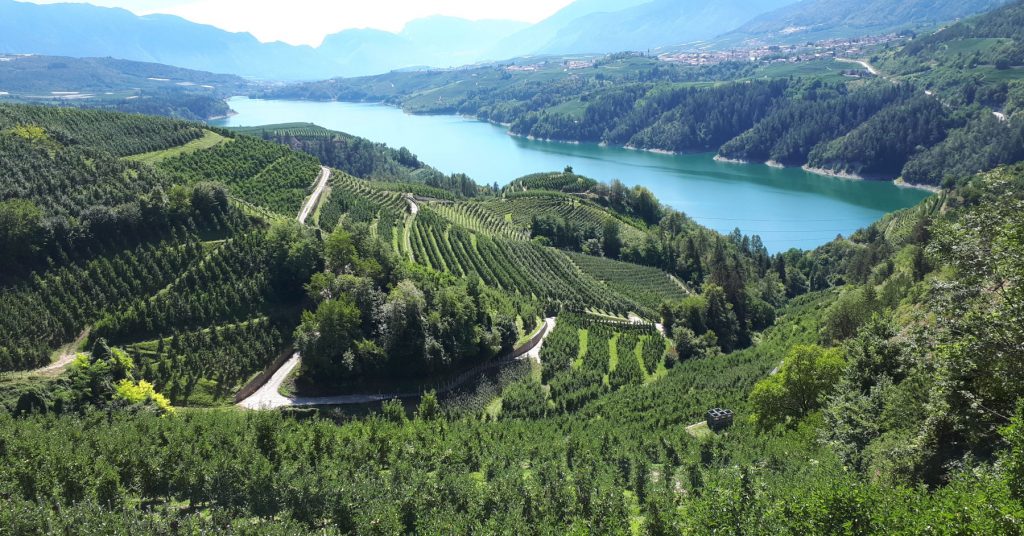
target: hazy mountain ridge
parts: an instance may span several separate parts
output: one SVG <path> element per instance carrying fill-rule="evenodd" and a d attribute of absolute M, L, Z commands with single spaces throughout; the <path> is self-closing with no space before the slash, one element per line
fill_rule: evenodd
<path fill-rule="evenodd" d="M 137 89 L 172 89 L 191 90 L 223 96 L 231 96 L 249 85 L 242 77 L 228 74 L 219 74 L 170 66 L 164 64 L 108 58 L 78 58 L 62 56 L 0 56 L 0 90 L 13 94 L 48 94 L 52 92 L 96 92 L 123 91 Z"/>
<path fill-rule="evenodd" d="M 722 37 L 729 39 L 756 38 L 771 40 L 794 40 L 799 41 L 840 36 L 852 36 L 898 30 L 912 26 L 928 26 L 950 21 L 990 10 L 1005 4 L 1007 0 L 804 0 L 761 15 Z"/>
<path fill-rule="evenodd" d="M 462 65 L 492 58 L 481 52 L 500 40 L 528 26 L 525 22 L 493 20 L 473 21 L 452 17 L 436 16 L 412 21 L 398 34 L 372 29 L 350 29 L 327 36 L 317 51 L 321 56 L 345 69 L 348 75 L 363 75 L 416 66 L 428 66 L 441 67 Z"/>
<path fill-rule="evenodd" d="M 598 13 L 608 13 L 620 11 L 646 3 L 651 0 L 576 0 L 550 17 L 504 39 L 489 51 L 488 55 L 500 58 L 508 58 L 536 53 L 543 44 L 549 42 L 557 37 L 559 33 L 579 19 Z"/>
<path fill-rule="evenodd" d="M 803 40 L 841 35 L 862 35 L 950 21 L 1004 4 L 1006 0 L 870 0 L 866 3 L 849 0 L 723 0 L 715 2 L 696 0 L 578 0 L 534 26 L 512 21 L 490 20 L 475 21 L 439 16 L 412 21 L 399 33 L 368 29 L 351 29 L 327 36 L 319 47 L 295 46 L 280 42 L 262 43 L 249 33 L 234 33 L 167 15 L 137 16 L 125 10 L 82 4 L 37 4 L 0 0 L 0 52 L 83 57 L 114 57 L 263 79 L 308 80 L 369 75 L 417 67 L 448 67 L 539 54 L 598 53 L 652 49 L 708 40 L 724 48 L 744 40 L 767 41 Z"/>
<path fill-rule="evenodd" d="M 630 50 L 644 50 L 693 41 L 710 39 L 758 15 L 792 3 L 793 0 L 721 0 L 714 2 L 699 0 L 655 0 L 619 11 L 590 14 L 577 20 L 561 29 L 553 39 L 542 47 L 539 51 L 552 53 L 612 52 Z"/>
<path fill-rule="evenodd" d="M 169 15 L 137 16 L 126 10 L 81 4 L 56 4 L 40 5 L 9 0 L 0 0 L 0 53 L 87 57 L 116 57 L 129 60 L 158 63 L 211 72 L 225 72 L 254 78 L 295 80 L 373 74 L 400 68 L 429 64 L 448 65 L 451 58 L 459 62 L 470 63 L 479 59 L 476 55 L 507 35 L 522 28 L 524 24 L 510 21 L 471 21 L 446 17 L 433 17 L 413 22 L 400 34 L 364 29 L 348 30 L 328 36 L 321 47 L 295 46 L 280 42 L 262 43 L 249 33 L 234 33 Z"/>

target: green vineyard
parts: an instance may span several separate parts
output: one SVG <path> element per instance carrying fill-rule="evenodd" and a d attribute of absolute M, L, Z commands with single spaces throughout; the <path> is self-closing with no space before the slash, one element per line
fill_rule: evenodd
<path fill-rule="evenodd" d="M 516 240 L 526 240 L 530 237 L 528 232 L 514 226 L 501 214 L 496 213 L 484 207 L 481 203 L 459 202 L 455 203 L 437 203 L 430 206 L 433 210 L 454 224 L 474 232 L 486 235 Z"/>
<path fill-rule="evenodd" d="M 0 44 L 39 53 L 0 55 L 0 535 L 618 535 L 1024 535 L 1024 0 L 783 0 L 712 2 L 698 10 L 680 10 L 678 0 L 562 0 L 563 10 L 540 23 L 454 19 L 428 9 L 399 34 L 359 31 L 327 36 L 319 49 L 257 40 L 162 15 L 145 16 L 88 4 L 0 0 Z M 736 61 L 691 61 L 690 51 L 624 44 L 715 27 L 679 24 L 679 14 L 737 26 L 736 11 L 755 22 L 720 30 L 737 38 Z M 170 47 L 177 27 L 179 61 L 264 77 L 251 79 L 125 59 L 47 56 L 45 49 L 97 49 L 96 36 L 128 55 Z M 431 65 L 355 77 L 344 45 L 367 38 L 394 53 L 361 59 Z M 219 128 L 293 113 L 384 135 L 387 144 L 307 123 Z M 523 48 L 521 59 L 459 66 L 442 60 L 463 39 L 477 47 L 454 55 Z M 329 81 L 290 83 L 315 66 L 341 71 Z M 506 129 L 519 141 L 472 144 Z M 330 18 L 293 2 L 289 15 Z M 773 25 L 814 29 L 785 38 Z M 224 119 L 178 121 L 146 112 Z M 443 156 L 438 170 L 413 152 Z"/>
<path fill-rule="evenodd" d="M 170 333 L 176 329 L 199 329 L 212 323 L 227 322 L 240 318 L 246 318 L 259 311 L 267 297 L 268 274 L 266 268 L 268 252 L 260 232 L 237 237 L 215 248 L 203 261 L 194 264 L 166 288 L 154 295 L 129 304 L 125 308 L 102 319 L 94 328 L 93 338 L 105 338 L 113 344 L 148 338 Z"/>
<path fill-rule="evenodd" d="M 636 223 L 576 196 L 545 191 L 546 192 L 526 192 L 506 195 L 505 198 L 484 202 L 485 207 L 509 220 L 518 228 L 529 230 L 534 217 L 542 215 L 556 215 L 592 233 L 597 233 L 610 218 L 620 222 L 620 232 L 624 242 L 643 240 L 645 233 Z"/>
<path fill-rule="evenodd" d="M 289 150 L 288 148 L 242 135 L 233 142 L 163 160 L 158 164 L 159 168 L 191 183 L 206 182 L 220 182 L 227 185 L 233 194 L 251 203 L 262 206 L 279 214 L 294 216 L 311 190 L 320 169 L 318 161 L 311 156 Z"/>
<path fill-rule="evenodd" d="M 650 309 L 656 309 L 664 302 L 680 301 L 689 294 L 684 286 L 675 280 L 668 274 L 658 269 L 617 261 L 610 259 L 573 253 L 569 253 L 570 258 L 583 272 L 604 283 L 619 293 L 633 297 L 639 303 Z"/>
<path fill-rule="evenodd" d="M 504 188 L 505 192 L 520 192 L 540 190 L 566 192 L 586 192 L 598 184 L 595 180 L 570 173 L 538 173 L 519 178 Z"/>
<path fill-rule="evenodd" d="M 606 286 L 579 270 L 564 253 L 528 242 L 507 240 L 474 233 L 453 225 L 430 208 L 423 207 L 411 225 L 410 240 L 412 257 L 417 263 L 439 271 L 446 271 L 458 275 L 476 275 L 488 286 L 521 295 L 558 303 L 571 310 L 580 310 L 589 307 L 622 314 L 640 309 L 632 300 L 612 291 Z"/>
<path fill-rule="evenodd" d="M 557 411 L 568 412 L 575 411 L 604 394 L 628 385 L 640 385 L 654 381 L 674 364 L 668 359 L 667 342 L 653 327 L 603 321 L 593 317 L 570 314 L 561 314 L 555 330 L 548 338 L 541 352 L 542 371 L 541 382 L 548 386 L 552 403 Z"/>
<path fill-rule="evenodd" d="M 176 405 L 209 406 L 222 401 L 275 358 L 284 342 L 280 330 L 266 317 L 257 317 L 242 322 L 218 325 L 202 330 L 175 332 L 169 337 L 134 343 L 124 348 L 133 357 L 142 377 L 152 382 L 160 392 L 165 392 Z"/>
<path fill-rule="evenodd" d="M 388 222 L 399 221 L 404 218 L 408 205 L 401 194 L 372 188 L 368 182 L 351 176 L 342 172 L 334 171 L 330 182 L 330 192 L 321 205 L 318 223 L 321 228 L 330 232 L 344 219 L 353 222 L 372 223 L 379 218 L 387 220 Z"/>
<path fill-rule="evenodd" d="M 145 245 L 109 258 L 103 258 L 76 265 L 69 265 L 45 273 L 0 295 L 0 366 L 4 370 L 34 368 L 46 364 L 52 350 L 64 343 L 74 339 L 83 328 L 126 301 L 149 295 L 170 284 L 179 273 L 203 255 L 203 247 L 193 236 L 180 240 Z"/>

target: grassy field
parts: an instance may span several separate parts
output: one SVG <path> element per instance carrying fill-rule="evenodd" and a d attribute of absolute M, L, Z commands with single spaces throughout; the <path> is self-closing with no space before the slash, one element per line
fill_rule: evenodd
<path fill-rule="evenodd" d="M 547 113 L 562 114 L 580 118 L 582 117 L 586 107 L 586 103 L 578 99 L 573 100 L 569 100 L 547 109 Z"/>
<path fill-rule="evenodd" d="M 799 77 L 816 77 L 828 82 L 844 81 L 848 79 L 840 73 L 845 70 L 855 70 L 861 68 L 856 64 L 841 62 L 830 59 L 823 59 L 793 64 L 785 63 L 773 64 L 759 68 L 756 72 L 756 78 L 778 78 Z"/>
<path fill-rule="evenodd" d="M 205 131 L 203 137 L 192 141 L 183 145 L 164 150 L 129 156 L 125 159 L 153 165 L 169 158 L 197 151 L 214 147 L 220 144 L 232 141 L 230 139 L 211 131 Z"/>
<path fill-rule="evenodd" d="M 1024 80 L 1024 67 L 1014 67 L 1002 70 L 997 69 L 993 66 L 980 66 L 972 70 L 968 71 L 969 73 L 978 74 L 982 77 L 985 82 L 996 84 L 1003 82 L 1009 82 L 1013 81 Z"/>
<path fill-rule="evenodd" d="M 977 52 L 984 53 L 1004 44 L 1012 44 L 1013 40 L 1000 38 L 965 38 L 948 43 L 944 51 L 946 55 L 958 55 L 956 54 L 970 55 Z"/>

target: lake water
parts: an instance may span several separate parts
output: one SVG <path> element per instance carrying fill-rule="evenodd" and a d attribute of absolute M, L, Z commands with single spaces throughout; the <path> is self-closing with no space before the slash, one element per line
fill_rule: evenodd
<path fill-rule="evenodd" d="M 211 123 L 218 126 L 250 126 L 296 122 L 309 122 L 398 147 L 405 146 L 427 163 L 446 173 L 464 172 L 480 183 L 505 184 L 518 177 L 535 172 L 561 170 L 569 164 L 575 172 L 606 182 L 616 178 L 628 185 L 645 185 L 662 201 L 704 225 L 726 234 L 737 227 L 745 234 L 760 235 L 769 251 L 776 252 L 795 247 L 807 250 L 832 240 L 838 234 L 846 235 L 880 218 L 885 213 L 914 205 L 930 194 L 921 190 L 898 187 L 890 183 L 848 180 L 821 176 L 793 168 L 778 169 L 759 164 L 735 164 L 714 162 L 712 154 L 667 155 L 587 144 L 572 144 L 529 140 L 508 135 L 504 128 L 464 117 L 408 115 L 396 108 L 379 105 L 331 102 L 275 101 L 234 98 L 228 102 L 238 115 Z"/>

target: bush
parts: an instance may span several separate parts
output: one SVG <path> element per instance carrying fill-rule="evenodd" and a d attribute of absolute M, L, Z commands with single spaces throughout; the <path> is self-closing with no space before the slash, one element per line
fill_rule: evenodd
<path fill-rule="evenodd" d="M 820 406 L 824 395 L 832 389 L 839 380 L 845 367 L 845 361 L 838 349 L 827 349 L 814 345 L 794 346 L 787 355 L 778 373 L 756 384 L 750 395 L 750 400 L 754 408 L 759 424 L 763 427 L 770 427 L 784 422 L 791 417 L 802 417 Z"/>

